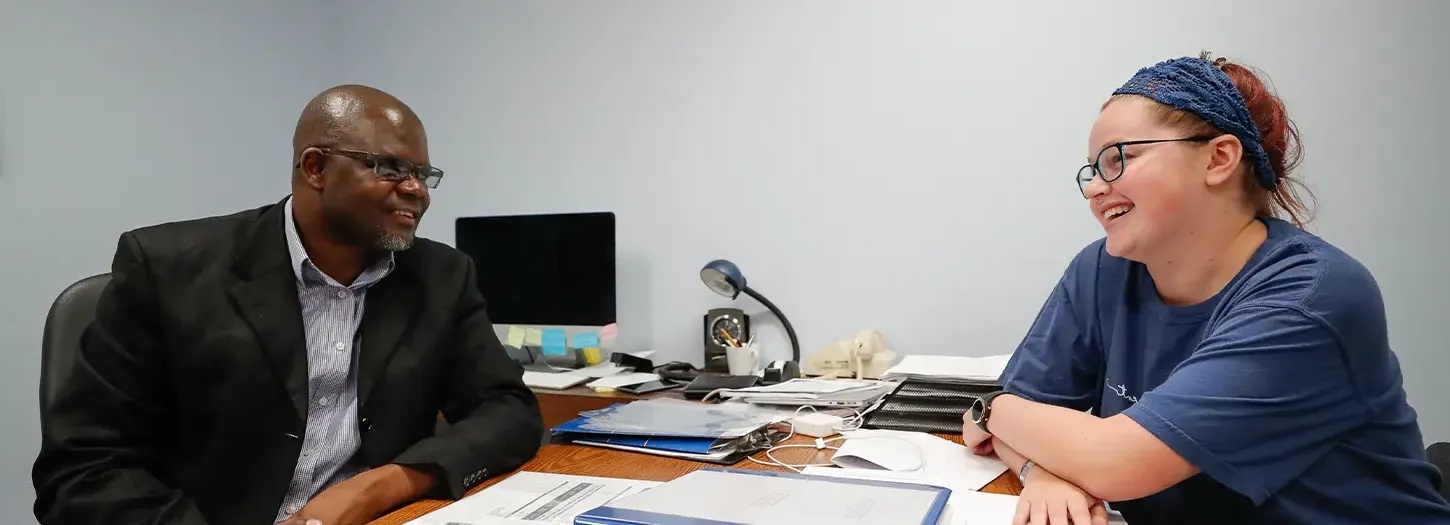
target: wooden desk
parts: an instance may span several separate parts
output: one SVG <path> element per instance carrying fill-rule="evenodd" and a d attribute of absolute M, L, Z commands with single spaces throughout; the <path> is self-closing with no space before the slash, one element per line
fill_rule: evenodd
<path fill-rule="evenodd" d="M 639 479 L 654 481 L 669 481 L 694 470 L 711 465 L 706 463 L 581 445 L 552 444 L 544 445 L 533 459 L 522 466 L 519 470 L 562 474 Z M 400 525 L 449 504 L 447 500 L 424 500 L 412 504 L 372 522 L 372 525 Z M 787 448 L 774 451 L 773 456 L 788 464 L 827 463 L 834 451 L 805 448 Z M 1014 473 L 1007 471 L 983 488 L 982 492 L 1017 495 L 1022 487 Z M 779 471 L 788 470 L 779 466 L 763 465 L 746 459 L 730 467 L 734 468 Z M 469 494 L 479 491 L 507 477 L 502 476 L 490 480 L 471 490 Z M 795 436 L 785 443 L 809 444 L 814 438 Z M 766 460 L 762 452 L 755 455 L 755 459 Z M 960 444 L 960 436 L 947 436 Z"/>
<path fill-rule="evenodd" d="M 536 456 L 518 470 L 561 474 L 668 481 L 700 468 L 714 465 L 701 462 L 596 447 L 562 444 L 543 445 Z M 540 401 L 545 429 L 551 428 L 576 417 L 580 411 L 600 409 L 612 404 L 653 397 L 680 397 L 679 389 L 640 396 L 615 392 L 601 393 L 582 387 L 564 390 L 534 389 Z M 446 500 L 421 500 L 373 521 L 371 525 L 401 525 L 451 503 Z M 773 452 L 773 456 L 787 464 L 827 463 L 835 451 L 807 448 L 786 448 Z M 1017 495 L 1023 487 L 1014 472 L 1007 471 L 982 488 L 982 492 Z M 736 468 L 775 471 L 788 471 L 782 467 L 762 464 L 745 459 L 729 467 Z M 785 444 L 810 444 L 815 438 L 795 435 Z M 507 477 L 500 476 L 475 487 L 469 494 L 482 490 Z M 961 435 L 939 435 L 956 443 L 961 443 Z M 753 455 L 757 460 L 768 461 L 763 451 Z"/>

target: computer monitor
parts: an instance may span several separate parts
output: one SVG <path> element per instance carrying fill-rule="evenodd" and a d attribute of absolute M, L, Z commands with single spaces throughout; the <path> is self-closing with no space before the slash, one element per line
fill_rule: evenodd
<path fill-rule="evenodd" d="M 565 328 L 572 343 L 575 333 L 601 329 L 616 322 L 616 298 L 615 215 L 611 212 L 462 217 L 455 220 L 455 246 L 474 260 L 478 287 L 486 303 L 486 312 L 503 340 L 510 325 L 538 329 Z"/>

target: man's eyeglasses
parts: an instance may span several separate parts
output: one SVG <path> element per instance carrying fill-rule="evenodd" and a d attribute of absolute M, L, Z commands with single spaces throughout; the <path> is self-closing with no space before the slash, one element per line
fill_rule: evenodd
<path fill-rule="evenodd" d="M 1086 187 L 1090 184 L 1094 177 L 1100 177 L 1107 183 L 1111 183 L 1118 179 L 1126 170 L 1126 160 L 1125 147 L 1135 145 L 1152 144 L 1174 142 L 1204 142 L 1212 139 L 1216 136 L 1197 136 L 1184 138 L 1128 141 L 1111 144 L 1102 149 L 1093 163 L 1082 166 L 1078 171 L 1076 177 L 1080 192 L 1087 198 Z"/>
<path fill-rule="evenodd" d="M 347 157 L 355 159 L 372 169 L 381 180 L 399 182 L 415 176 L 426 188 L 436 188 L 440 182 L 443 175 L 442 170 L 432 166 L 414 163 L 394 157 L 362 151 L 322 147 L 317 147 L 322 153 Z"/>

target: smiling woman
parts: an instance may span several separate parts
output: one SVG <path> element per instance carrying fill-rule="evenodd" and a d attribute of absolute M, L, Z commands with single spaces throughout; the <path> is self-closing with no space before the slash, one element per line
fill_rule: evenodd
<path fill-rule="evenodd" d="M 1312 211 L 1300 194 L 1301 190 L 1312 199 L 1312 193 L 1293 173 L 1303 159 L 1299 133 L 1283 102 L 1260 76 L 1247 66 L 1230 62 L 1222 57 L 1212 62 L 1232 83 L 1235 89 L 1242 97 L 1254 124 L 1253 131 L 1257 132 L 1262 151 L 1255 159 L 1254 176 L 1242 178 L 1245 193 L 1258 215 L 1280 217 L 1302 227 L 1312 220 Z M 1170 105 L 1156 104 L 1151 106 L 1165 124 L 1195 137 L 1210 137 L 1224 133 L 1208 120 L 1189 110 L 1177 109 Z M 1113 96 L 1105 106 L 1123 98 L 1137 96 L 1126 92 Z M 1209 59 L 1208 53 L 1199 56 L 1205 60 Z"/>
<path fill-rule="evenodd" d="M 1202 56 L 1169 60 L 1141 70 L 1111 96 L 1089 133 L 1087 165 L 1078 170 L 1077 183 L 1107 237 L 1086 247 L 1069 266 L 1002 375 L 1003 391 L 983 397 L 964 423 L 964 441 L 980 453 L 996 453 L 1025 479 L 1018 523 L 1099 523 L 1101 501 L 1111 502 L 1134 525 L 1162 523 L 1450 523 L 1450 506 L 1436 491 L 1437 474 L 1426 460 L 1415 414 L 1406 401 L 1397 358 L 1389 346 L 1383 302 L 1373 276 L 1351 256 L 1301 229 L 1309 213 L 1292 187 L 1291 171 L 1298 161 L 1298 135 L 1278 98 L 1248 68 Z"/>

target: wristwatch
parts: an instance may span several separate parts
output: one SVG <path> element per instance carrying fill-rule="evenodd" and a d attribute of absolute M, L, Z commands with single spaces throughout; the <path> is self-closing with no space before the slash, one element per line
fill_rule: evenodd
<path fill-rule="evenodd" d="M 984 432 L 990 433 L 987 426 L 991 411 L 991 404 L 994 398 L 1006 392 L 1003 391 L 994 391 L 976 399 L 970 408 L 970 412 L 973 423 Z"/>

